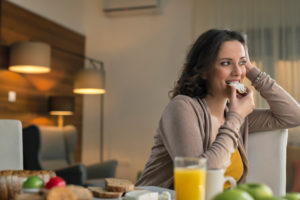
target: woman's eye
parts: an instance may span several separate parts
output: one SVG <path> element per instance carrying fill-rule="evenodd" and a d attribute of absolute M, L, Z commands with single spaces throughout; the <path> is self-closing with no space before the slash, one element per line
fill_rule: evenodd
<path fill-rule="evenodd" d="M 222 66 L 226 66 L 230 65 L 230 62 L 226 61 L 227 62 L 221 62 L 221 64 Z"/>
<path fill-rule="evenodd" d="M 247 61 L 242 61 L 241 60 L 240 65 L 246 65 Z"/>

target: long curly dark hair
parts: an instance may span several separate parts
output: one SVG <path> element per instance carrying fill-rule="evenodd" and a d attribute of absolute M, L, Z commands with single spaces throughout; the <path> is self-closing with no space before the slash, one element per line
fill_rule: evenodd
<path fill-rule="evenodd" d="M 221 45 L 226 41 L 231 41 L 236 40 L 240 42 L 246 47 L 246 40 L 242 34 L 238 32 L 227 29 L 217 30 L 219 29 L 210 29 L 199 36 L 195 43 L 192 46 L 187 56 L 186 61 L 183 67 L 183 70 L 178 81 L 176 83 L 174 88 L 169 92 L 171 99 L 180 94 L 185 95 L 192 97 L 204 98 L 208 93 L 207 81 L 202 78 L 204 73 L 209 71 L 216 61 Z"/>

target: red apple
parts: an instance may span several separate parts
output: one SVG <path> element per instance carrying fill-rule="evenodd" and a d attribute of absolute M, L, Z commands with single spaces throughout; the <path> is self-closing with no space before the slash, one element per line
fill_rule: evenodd
<path fill-rule="evenodd" d="M 66 182 L 60 177 L 54 177 L 52 178 L 47 182 L 45 187 L 46 189 L 50 189 L 54 187 L 62 187 L 66 186 Z"/>

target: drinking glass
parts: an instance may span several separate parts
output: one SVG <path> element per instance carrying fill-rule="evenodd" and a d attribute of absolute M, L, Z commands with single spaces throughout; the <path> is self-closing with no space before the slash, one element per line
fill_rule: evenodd
<path fill-rule="evenodd" d="M 176 197 L 176 200 L 204 200 L 205 194 L 206 172 L 206 158 L 188 157 L 175 157 L 174 162 L 174 177 Z"/>

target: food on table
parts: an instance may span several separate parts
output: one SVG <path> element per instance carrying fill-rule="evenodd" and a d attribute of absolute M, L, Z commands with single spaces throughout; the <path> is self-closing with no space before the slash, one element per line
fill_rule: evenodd
<path fill-rule="evenodd" d="M 91 192 L 87 189 L 81 186 L 73 185 L 68 185 L 67 188 L 76 196 L 77 200 L 92 200 L 93 198 L 93 196 Z"/>
<path fill-rule="evenodd" d="M 22 193 L 24 194 L 20 194 L 15 197 L 15 200 L 44 200 L 44 197 L 38 194 Z"/>
<path fill-rule="evenodd" d="M 270 187 L 265 184 L 261 183 L 243 183 L 245 184 L 240 184 L 236 187 L 247 192 L 256 200 L 268 197 L 272 197 L 273 195 L 273 193 Z"/>
<path fill-rule="evenodd" d="M 27 189 L 38 188 L 38 189 L 44 187 L 44 183 L 42 179 L 36 176 L 31 176 L 27 178 L 23 183 L 23 189 Z"/>
<path fill-rule="evenodd" d="M 278 197 L 273 196 L 269 197 L 265 197 L 258 200 L 287 200 L 287 199 L 283 197 Z"/>
<path fill-rule="evenodd" d="M 171 200 L 171 194 L 167 191 L 163 191 L 159 196 L 158 200 Z"/>
<path fill-rule="evenodd" d="M 106 189 L 99 187 L 88 187 L 88 188 L 92 193 L 94 197 L 99 198 L 120 198 L 123 194 L 123 192 L 111 192 L 106 190 Z"/>
<path fill-rule="evenodd" d="M 48 192 L 47 197 L 46 199 L 49 200 L 77 200 L 75 195 L 72 191 L 65 187 L 54 187 Z"/>
<path fill-rule="evenodd" d="M 168 191 L 164 191 L 160 194 L 157 192 L 150 191 L 146 190 L 134 190 L 136 191 L 132 191 L 125 194 L 124 199 L 125 200 L 171 200 L 171 195 Z"/>
<path fill-rule="evenodd" d="M 42 188 L 44 187 L 44 183 L 42 179 L 37 176 L 31 176 L 27 178 L 23 183 L 22 188 L 22 192 L 25 193 L 38 193 L 41 189 Z"/>
<path fill-rule="evenodd" d="M 55 172 L 50 170 L 39 170 L 35 171 L 31 170 L 3 170 L 1 171 L 0 172 L 0 198 L 1 200 L 5 200 L 14 199 L 16 195 L 21 193 L 23 183 L 26 179 L 28 177 L 33 176 L 37 176 L 42 179 L 44 183 L 46 182 L 52 177 L 56 176 Z"/>
<path fill-rule="evenodd" d="M 286 198 L 288 200 L 300 200 L 300 193 L 295 192 L 291 192 L 289 193 L 285 193 L 287 194 L 283 197 Z"/>
<path fill-rule="evenodd" d="M 46 184 L 45 188 L 48 189 L 50 189 L 54 187 L 62 187 L 66 186 L 66 182 L 60 177 L 52 177 Z"/>
<path fill-rule="evenodd" d="M 106 189 L 109 191 L 114 192 L 129 192 L 133 190 L 134 190 L 134 184 L 130 181 L 126 179 L 114 178 L 105 178 Z"/>
<path fill-rule="evenodd" d="M 69 185 L 65 187 L 54 187 L 49 190 L 43 190 L 38 194 L 30 194 L 24 193 L 17 195 L 16 199 L 14 200 L 90 200 L 94 199 L 90 191 L 83 187 L 81 186 Z"/>
<path fill-rule="evenodd" d="M 136 190 L 134 191 L 133 191 L 126 193 L 124 199 L 127 200 L 158 200 L 158 192 L 153 192 L 146 190 Z"/>
<path fill-rule="evenodd" d="M 212 199 L 214 200 L 254 200 L 254 198 L 249 194 L 245 191 L 240 189 L 235 188 L 233 189 L 229 189 L 225 190 L 221 193 L 217 195 Z"/>
<path fill-rule="evenodd" d="M 126 179 L 116 178 L 105 178 L 105 188 L 99 187 L 88 187 L 88 189 L 92 192 L 94 197 L 101 198 L 119 198 L 125 193 L 134 190 L 134 184 L 130 181 Z"/>

